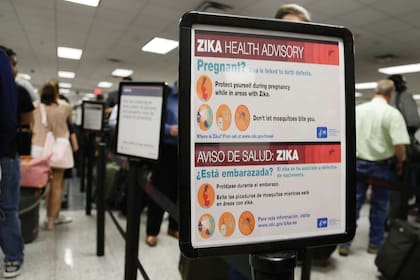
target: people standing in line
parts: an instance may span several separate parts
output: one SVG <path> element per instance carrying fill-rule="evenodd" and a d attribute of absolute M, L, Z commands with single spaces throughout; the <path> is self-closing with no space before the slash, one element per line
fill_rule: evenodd
<path fill-rule="evenodd" d="M 63 190 L 62 209 L 68 209 L 68 202 L 69 188 L 68 184 L 64 185 L 64 179 L 71 179 L 73 176 L 73 168 L 69 168 L 64 170 L 63 185 Z M 69 139 L 72 149 L 74 158 L 78 157 L 76 153 L 77 153 L 79 149 L 78 139 L 76 133 L 76 129 L 74 123 L 67 123 L 70 135 Z M 59 88 L 59 80 L 54 78 L 50 79 L 49 83 L 54 86 L 58 94 L 58 102 L 64 102 L 71 106 L 70 100 L 64 95 L 60 93 Z M 56 224 L 70 223 L 72 221 L 70 217 L 60 216 L 56 222 Z M 73 114 L 71 111 L 71 118 L 73 121 Z"/>
<path fill-rule="evenodd" d="M 171 91 L 167 97 L 166 116 L 164 132 L 164 142 L 159 162 L 153 170 L 152 179 L 152 183 L 175 203 L 177 202 L 178 190 L 177 184 L 178 180 L 178 152 L 177 148 L 178 140 L 178 85 L 176 81 Z M 162 208 L 151 199 L 149 199 L 147 216 L 146 243 L 150 246 L 155 246 L 158 241 L 157 237 L 159 233 L 163 217 L 164 211 Z M 168 235 L 179 238 L 178 224 L 174 217 L 169 217 Z"/>
<path fill-rule="evenodd" d="M 405 77 L 399 74 L 395 74 L 387 77 L 395 83 L 396 93 L 392 99 L 391 104 L 400 111 L 404 118 L 410 138 L 410 142 L 414 145 L 417 141 L 415 137 L 416 132 L 420 126 L 420 117 L 417 108 L 417 104 L 412 95 L 407 90 L 407 82 Z M 418 180 L 420 172 L 417 170 L 412 170 L 410 167 L 411 164 L 419 161 L 420 154 L 415 154 L 414 150 L 409 149 L 407 152 L 408 156 L 407 161 L 408 169 L 411 170 L 411 179 L 410 183 L 417 188 Z M 391 219 L 396 218 L 401 208 L 402 197 L 400 191 L 394 191 L 391 196 L 390 212 L 388 217 Z M 420 223 L 420 195 L 416 195 L 416 205 L 418 208 L 417 219 Z M 403 203 L 408 203 L 408 201 L 404 201 Z"/>
<path fill-rule="evenodd" d="M 18 104 L 17 121 L 17 134 L 15 139 L 13 143 L 16 147 L 17 151 L 19 155 L 29 155 L 31 148 L 31 143 L 33 120 L 33 114 L 34 108 L 31 97 L 27 90 L 15 81 Z M 0 45 L 0 49 L 2 49 L 8 55 L 13 74 L 16 80 L 16 77 L 18 72 L 17 65 L 17 56 L 15 52 L 11 49 Z"/>
<path fill-rule="evenodd" d="M 69 139 L 72 146 L 73 152 L 75 153 L 79 150 L 79 146 L 77 138 L 76 131 L 74 123 L 68 123 L 68 128 L 70 133 L 70 137 Z M 60 93 L 59 88 L 59 82 L 58 80 L 54 78 L 49 81 L 50 84 L 54 86 L 58 94 L 58 102 L 64 102 L 69 105 L 71 106 L 70 100 L 64 95 Z M 71 118 L 73 121 L 73 113 L 71 110 Z"/>
<path fill-rule="evenodd" d="M 47 123 L 48 127 L 56 138 L 60 138 L 69 139 L 70 133 L 68 127 L 68 123 L 72 123 L 71 107 L 68 103 L 58 101 L 58 93 L 53 85 L 49 84 L 42 86 L 40 102 L 35 102 L 35 111 L 34 115 L 35 119 L 34 126 L 34 134 L 32 140 L 32 153 L 34 157 L 41 156 L 47 132 L 47 129 L 42 122 L 41 111 L 44 107 L 47 117 Z M 52 178 L 50 184 L 50 190 L 47 195 L 45 202 L 47 211 L 47 219 L 45 223 L 45 228 L 48 230 L 53 230 L 54 225 L 70 222 L 72 220 L 64 216 L 60 215 L 60 211 L 62 198 L 63 184 L 64 169 L 52 168 Z"/>
<path fill-rule="evenodd" d="M 391 101 L 391 105 L 399 110 L 403 116 L 407 126 L 408 132 L 410 136 L 414 134 L 420 126 L 420 117 L 417 108 L 416 102 L 411 94 L 407 90 L 407 83 L 406 78 L 399 74 L 395 74 L 387 77 L 394 82 L 396 92 Z"/>
<path fill-rule="evenodd" d="M 385 180 L 391 180 L 394 174 L 401 175 L 403 171 L 403 164 L 406 158 L 406 149 L 405 145 L 409 143 L 409 137 L 404 119 L 400 112 L 389 104 L 395 91 L 395 87 L 392 80 L 387 79 L 378 81 L 375 95 L 371 101 L 357 106 L 356 109 L 356 171 L 362 174 Z M 369 236 L 368 253 L 376 254 L 384 241 L 385 223 L 388 212 L 388 206 L 391 194 L 391 190 L 372 184 L 372 190 L 371 207 L 369 215 L 370 227 Z M 356 219 L 358 219 L 360 210 L 365 200 L 368 183 L 364 180 L 358 179 L 356 185 Z M 351 242 L 339 245 L 339 255 L 344 256 L 349 255 Z"/>
<path fill-rule="evenodd" d="M 21 273 L 24 259 L 24 242 L 22 237 L 20 220 L 18 214 L 20 195 L 20 161 L 18 156 L 18 152 L 27 151 L 28 147 L 24 148 L 20 146 L 24 143 L 20 141 L 21 133 L 21 128 L 24 126 L 30 131 L 33 119 L 32 112 L 34 108 L 30 97 L 26 90 L 15 83 L 14 78 L 17 73 L 17 64 L 16 53 L 12 50 L 4 46 L 0 46 L 0 86 L 1 90 L 0 95 L 0 245 L 4 254 L 4 266 L 3 277 L 8 278 L 15 277 Z"/>
<path fill-rule="evenodd" d="M 39 96 L 35 89 L 29 81 L 18 74 L 17 76 L 16 74 L 15 82 L 19 85 L 25 88 L 28 93 L 33 101 L 39 100 Z"/>
<path fill-rule="evenodd" d="M 109 115 L 112 113 L 114 106 L 118 105 L 118 89 L 109 93 L 105 102 L 105 112 L 108 116 Z M 132 81 L 132 79 L 129 75 L 128 77 L 124 77 L 123 76 L 122 81 Z"/>
<path fill-rule="evenodd" d="M 115 91 L 113 91 L 109 92 L 107 97 L 105 101 L 105 119 L 110 125 L 113 128 L 115 128 L 117 120 L 118 109 L 119 95 L 118 97 L 119 91 L 118 87 Z M 116 134 L 114 129 L 110 131 L 105 133 L 104 136 L 105 141 L 112 147 L 114 146 Z M 133 80 L 130 76 L 122 77 L 122 81 L 128 82 Z M 122 161 L 124 168 L 128 168 L 128 161 L 124 158 Z M 108 153 L 108 157 L 111 158 L 114 156 L 110 153 Z"/>
<path fill-rule="evenodd" d="M 306 22 L 310 22 L 311 20 L 310 13 L 304 8 L 303 7 L 296 4 L 283 4 L 278 10 L 275 16 L 275 18 L 284 20 L 289 21 Z"/>

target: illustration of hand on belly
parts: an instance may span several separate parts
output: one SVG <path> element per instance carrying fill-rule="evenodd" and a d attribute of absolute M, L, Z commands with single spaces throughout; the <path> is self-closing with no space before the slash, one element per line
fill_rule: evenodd
<path fill-rule="evenodd" d="M 207 192 L 208 192 L 208 187 L 206 184 L 205 189 L 203 193 L 203 197 L 204 205 L 207 209 L 210 205 L 210 201 L 209 196 Z"/>
<path fill-rule="evenodd" d="M 211 208 L 213 204 L 215 199 L 215 195 L 213 187 L 212 188 L 211 184 L 205 183 L 201 185 L 198 191 L 197 197 L 199 205 L 203 208 Z"/>
<path fill-rule="evenodd" d="M 201 89 L 202 95 L 202 99 L 207 100 L 208 100 L 208 96 L 207 89 L 205 84 L 207 79 L 207 77 L 204 77 L 202 80 Z"/>
<path fill-rule="evenodd" d="M 196 81 L 196 93 L 199 99 L 202 101 L 206 102 L 210 100 L 211 98 L 213 89 L 212 82 L 211 78 L 206 75 L 200 75 L 200 76 Z"/>

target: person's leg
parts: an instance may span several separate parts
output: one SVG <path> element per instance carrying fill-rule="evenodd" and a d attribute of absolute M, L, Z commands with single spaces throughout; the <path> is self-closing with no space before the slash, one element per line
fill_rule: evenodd
<path fill-rule="evenodd" d="M 391 191 L 387 189 L 379 187 L 372 187 L 373 194 L 373 198 L 371 203 L 370 220 L 369 245 L 370 247 L 375 248 L 379 248 L 382 244 L 384 240 L 385 222 L 387 217 L 389 200 L 391 195 Z"/>
<path fill-rule="evenodd" d="M 164 145 L 159 164 L 154 168 L 152 176 L 152 181 L 154 185 L 159 191 L 173 202 L 175 203 L 177 199 L 177 150 L 176 145 Z M 157 235 L 159 234 L 164 212 L 164 210 L 151 198 L 148 205 L 146 237 L 146 243 L 151 246 L 157 245 Z M 170 217 L 169 224 L 168 233 L 173 236 L 178 236 L 178 225 L 176 221 L 173 217 Z"/>
<path fill-rule="evenodd" d="M 357 180 L 356 183 L 356 207 L 355 211 L 356 221 L 356 223 L 358 219 L 360 214 L 360 211 L 366 199 L 366 194 L 368 186 L 367 182 L 363 180 Z M 365 174 L 369 174 L 369 169 L 370 167 L 368 162 L 356 160 L 356 171 Z M 351 246 L 352 241 L 348 242 L 340 245 L 338 250 L 340 255 L 343 256 L 347 256 L 349 253 L 349 249 Z"/>
<path fill-rule="evenodd" d="M 146 234 L 149 236 L 156 236 L 159 234 L 162 220 L 163 218 L 164 210 L 157 204 L 152 200 L 154 199 L 150 199 L 149 201 L 147 213 L 147 219 Z"/>
<path fill-rule="evenodd" d="M 47 217 L 48 221 L 47 228 L 49 230 L 53 229 L 54 225 L 54 221 L 58 218 L 61 206 L 62 196 L 62 189 L 63 185 L 62 183 L 63 179 L 64 171 L 63 169 L 58 169 L 52 168 L 52 178 L 50 184 L 50 192 L 48 198 L 46 202 L 47 213 Z"/>
<path fill-rule="evenodd" d="M 160 231 L 160 229 L 163 217 L 164 211 L 161 207 L 154 202 L 153 199 L 149 199 L 148 204 L 147 216 L 146 233 L 146 244 L 150 246 L 156 246 L 158 241 L 157 237 Z"/>
<path fill-rule="evenodd" d="M 23 249 L 24 251 L 24 244 L 21 232 L 21 226 L 18 214 L 20 195 L 20 187 L 19 183 L 20 179 L 20 167 L 18 158 L 12 158 L 4 157 L 0 159 L 1 172 L 0 187 L 0 245 L 4 255 L 4 260 L 6 264 L 5 276 L 8 268 L 6 265 L 17 261 L 19 267 L 11 267 L 18 270 L 10 271 L 8 273 L 15 273 L 19 274 L 20 266 L 24 258 Z"/>
<path fill-rule="evenodd" d="M 369 243 L 368 252 L 376 254 L 379 248 L 382 244 L 384 239 L 385 228 L 385 224 L 388 214 L 389 206 L 391 195 L 391 190 L 378 186 L 372 186 L 372 194 L 371 209 L 369 217 L 370 223 L 369 239 Z M 394 172 L 392 168 L 391 161 L 389 161 L 388 164 L 377 164 L 371 167 L 371 172 L 372 176 L 388 181 L 392 180 Z"/>
<path fill-rule="evenodd" d="M 155 237 L 159 234 L 160 230 L 161 223 L 163 218 L 164 211 L 150 196 L 147 202 L 147 218 L 146 229 L 147 239 L 150 239 L 149 236 Z M 161 186 L 163 181 L 162 177 L 165 177 L 162 168 L 162 163 L 158 163 L 152 170 L 151 183 L 155 189 L 161 190 Z M 150 243 L 156 243 L 158 238 L 153 238 L 155 241 Z M 161 162 L 164 161 L 163 154 L 161 157 Z M 154 246 L 148 242 L 146 242 L 150 245 Z"/>
<path fill-rule="evenodd" d="M 166 159 L 163 165 L 167 175 L 163 179 L 162 185 L 163 185 L 162 189 L 165 195 L 175 204 L 177 203 L 178 197 L 178 154 L 176 145 L 168 145 L 164 148 Z M 179 228 L 176 218 L 170 215 L 169 218 L 168 233 L 172 236 L 177 237 Z"/>
<path fill-rule="evenodd" d="M 366 194 L 368 186 L 367 183 L 363 182 L 364 181 L 357 180 L 356 187 L 356 214 L 355 212 L 356 219 L 356 223 L 359 218 L 360 214 L 360 211 L 364 203 L 366 198 Z M 343 244 L 341 245 L 345 247 L 348 248 L 351 246 L 351 241 Z"/>

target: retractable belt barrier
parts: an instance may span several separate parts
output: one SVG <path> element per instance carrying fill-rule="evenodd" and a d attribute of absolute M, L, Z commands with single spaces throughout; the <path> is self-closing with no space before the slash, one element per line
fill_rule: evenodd
<path fill-rule="evenodd" d="M 368 185 L 372 185 L 389 189 L 396 191 L 401 191 L 401 187 L 403 186 L 407 186 L 407 184 L 401 180 L 394 180 L 390 181 L 375 177 L 370 176 L 357 172 L 356 171 L 356 176 L 357 180 L 363 181 L 367 183 Z"/>
<path fill-rule="evenodd" d="M 105 220 L 104 215 L 105 211 L 109 214 L 118 231 L 123 239 L 127 242 L 134 242 L 136 246 L 127 246 L 138 251 L 138 243 L 139 227 L 135 225 L 131 226 L 130 225 L 139 223 L 139 221 L 130 221 L 134 217 L 129 212 L 140 212 L 143 204 L 139 204 L 128 201 L 127 230 L 125 231 L 106 202 L 104 189 L 106 173 L 106 158 L 105 153 L 106 147 L 105 143 L 99 143 L 98 156 L 97 173 L 96 209 L 97 207 L 97 256 L 104 256 L 105 230 Z M 158 204 L 163 209 L 169 213 L 175 220 L 179 221 L 179 214 L 178 205 L 174 203 L 154 186 L 151 183 L 147 178 L 148 178 L 147 166 L 143 165 L 141 174 L 140 183 L 131 188 L 135 193 L 135 197 L 131 197 L 135 201 L 138 197 L 136 196 L 143 196 L 146 194 Z M 131 271 L 134 268 L 139 270 L 145 280 L 150 279 L 140 261 L 137 257 L 133 261 L 126 251 L 126 265 L 125 279 L 136 279 L 132 276 L 136 274 Z M 137 182 L 136 178 L 133 180 L 132 176 L 138 176 L 138 172 L 134 171 L 139 167 L 133 162 L 131 162 L 130 169 L 132 174 L 129 175 L 131 180 L 130 183 Z M 136 267 L 127 266 L 127 262 L 134 263 Z M 144 192 L 144 193 L 138 192 L 139 185 Z M 134 206 L 137 209 L 129 209 Z M 127 200 L 131 200 L 129 195 Z M 95 144 L 94 151 L 97 148 Z"/>
<path fill-rule="evenodd" d="M 408 216 L 409 208 L 408 201 L 411 194 L 420 195 L 420 190 L 417 186 L 413 186 L 412 176 L 414 172 L 419 173 L 420 169 L 420 164 L 411 162 L 409 162 L 404 165 L 403 174 L 400 176 L 395 176 L 390 180 L 384 180 L 383 178 L 379 178 L 356 172 L 356 179 L 365 182 L 370 186 L 385 188 L 400 193 L 399 198 L 400 202 L 399 207 L 398 217 L 401 219 L 406 220 Z M 418 183 L 414 182 L 416 185 Z"/>
<path fill-rule="evenodd" d="M 173 202 L 155 187 L 150 183 L 152 182 L 147 182 L 143 189 L 147 194 L 147 195 L 151 198 L 163 209 L 169 213 L 171 217 L 173 217 L 179 224 L 179 208 L 178 204 L 173 203 Z"/>

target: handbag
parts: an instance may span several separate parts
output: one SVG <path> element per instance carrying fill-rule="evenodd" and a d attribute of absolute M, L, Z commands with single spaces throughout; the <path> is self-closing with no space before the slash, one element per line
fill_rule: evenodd
<path fill-rule="evenodd" d="M 50 162 L 51 167 L 55 168 L 66 169 L 74 167 L 74 162 L 72 149 L 69 140 L 66 138 L 56 138 L 53 134 L 51 130 L 49 130 L 48 125 L 46 113 L 44 104 L 40 105 L 41 116 L 42 122 L 48 131 L 46 135 L 46 138 L 44 143 L 43 156 L 51 155 Z"/>
<path fill-rule="evenodd" d="M 31 153 L 31 149 L 32 133 L 28 126 L 22 126 L 17 129 L 16 140 L 19 155 L 30 155 Z"/>
<path fill-rule="evenodd" d="M 407 149 L 407 157 L 412 161 L 419 161 L 420 159 L 420 144 L 417 140 L 414 135 L 410 135 L 410 144 L 408 144 Z"/>
<path fill-rule="evenodd" d="M 50 155 L 36 158 L 29 156 L 20 156 L 20 167 L 21 175 L 20 184 L 21 186 L 42 188 L 46 186 L 48 182 L 49 177 L 50 165 Z"/>

